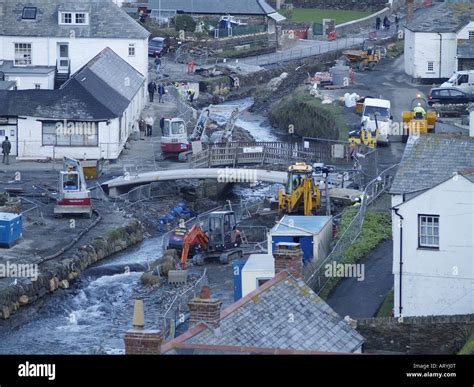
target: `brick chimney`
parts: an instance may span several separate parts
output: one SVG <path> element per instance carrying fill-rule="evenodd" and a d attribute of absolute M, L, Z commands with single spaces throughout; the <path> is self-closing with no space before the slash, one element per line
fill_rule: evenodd
<path fill-rule="evenodd" d="M 190 313 L 190 317 L 189 321 L 190 327 L 199 323 L 202 322 L 213 328 L 219 328 L 220 324 L 220 315 L 222 302 L 218 299 L 214 299 L 210 297 L 210 287 L 204 286 L 201 291 L 200 296 L 195 298 L 191 299 L 188 305 Z"/>
<path fill-rule="evenodd" d="M 148 354 L 153 355 L 160 354 L 163 341 L 163 336 L 160 330 L 144 330 L 144 316 L 143 299 L 136 299 L 134 304 L 133 323 L 133 329 L 127 331 L 124 338 L 125 346 L 125 353 L 133 355 L 146 355 Z"/>
<path fill-rule="evenodd" d="M 277 243 L 275 251 L 273 255 L 275 260 L 275 275 L 283 271 L 286 271 L 294 277 L 297 278 L 302 278 L 303 264 L 303 253 L 300 247 L 300 243 L 282 242 Z"/>

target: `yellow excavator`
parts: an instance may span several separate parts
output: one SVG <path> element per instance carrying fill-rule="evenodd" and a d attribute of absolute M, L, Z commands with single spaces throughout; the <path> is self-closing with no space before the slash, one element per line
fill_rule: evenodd
<path fill-rule="evenodd" d="M 402 141 L 405 143 L 410 135 L 423 135 L 429 133 L 434 132 L 437 118 L 436 112 L 432 111 L 428 111 L 428 102 L 419 94 L 412 100 L 410 111 L 406 111 L 402 113 L 403 129 Z"/>
<path fill-rule="evenodd" d="M 349 132 L 348 136 L 349 146 L 355 148 L 361 145 L 365 145 L 367 147 L 371 149 L 376 149 L 379 135 L 379 129 L 377 117 L 377 114 L 374 115 L 375 123 L 375 132 L 367 128 L 364 120 L 361 125 L 360 129 Z"/>
<path fill-rule="evenodd" d="M 302 162 L 298 162 L 288 167 L 288 177 L 286 187 L 279 192 L 278 200 L 279 210 L 288 214 L 294 214 L 301 213 L 306 216 L 313 215 L 315 211 L 320 209 L 320 193 L 318 185 L 314 184 L 313 175 L 313 170 L 312 166 Z"/>

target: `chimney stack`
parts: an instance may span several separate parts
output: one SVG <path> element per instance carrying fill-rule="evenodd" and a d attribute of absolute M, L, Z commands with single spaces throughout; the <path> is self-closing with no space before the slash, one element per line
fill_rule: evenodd
<path fill-rule="evenodd" d="M 191 299 L 188 305 L 190 313 L 189 325 L 192 326 L 204 322 L 209 326 L 213 328 L 219 328 L 220 324 L 220 315 L 222 302 L 218 299 L 211 298 L 210 289 L 208 286 L 204 286 L 201 290 L 200 296 L 195 298 Z"/>
<path fill-rule="evenodd" d="M 144 330 L 144 307 L 142 299 L 136 299 L 134 304 L 133 321 L 133 329 L 127 331 L 124 338 L 125 346 L 125 353 L 133 355 L 155 355 L 161 353 L 161 346 L 164 339 L 160 330 Z"/>
<path fill-rule="evenodd" d="M 294 277 L 297 278 L 302 278 L 303 266 L 303 253 L 300 247 L 300 243 L 281 242 L 276 244 L 276 249 L 273 255 L 275 260 L 275 275 L 283 271 L 286 271 Z"/>

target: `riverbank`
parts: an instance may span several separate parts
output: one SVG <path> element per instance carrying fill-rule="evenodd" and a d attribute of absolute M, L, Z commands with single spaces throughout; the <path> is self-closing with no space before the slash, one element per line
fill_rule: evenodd
<path fill-rule="evenodd" d="M 113 228 L 90 243 L 81 246 L 77 250 L 58 259 L 45 262 L 38 265 L 38 275 L 36 279 L 25 279 L 14 281 L 12 285 L 7 286 L 0 290 L 0 318 L 8 319 L 21 307 L 32 303 L 59 288 L 68 289 L 84 270 L 95 263 L 135 245 L 144 240 L 145 230 L 140 221 L 133 219 L 119 227 Z"/>

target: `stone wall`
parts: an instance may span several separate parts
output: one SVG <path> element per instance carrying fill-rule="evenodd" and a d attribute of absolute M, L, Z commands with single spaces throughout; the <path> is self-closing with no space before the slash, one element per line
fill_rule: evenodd
<path fill-rule="evenodd" d="M 377 17 L 380 17 L 381 20 L 383 20 L 385 16 L 390 16 L 393 10 L 387 7 L 366 17 L 342 24 L 336 25 L 336 35 L 339 37 L 358 33 L 367 28 L 372 28 L 375 32 L 375 22 Z M 396 28 L 393 25 L 392 29 Z"/>
<path fill-rule="evenodd" d="M 357 330 L 366 340 L 364 347 L 364 352 L 387 352 L 411 354 L 455 354 L 461 349 L 474 329 L 474 314 L 469 315 L 437 316 L 415 317 L 405 317 L 401 323 L 397 318 L 373 318 L 357 320 Z"/>
<path fill-rule="evenodd" d="M 123 226 L 113 230 L 109 231 L 106 235 L 96 239 L 90 244 L 82 246 L 69 256 L 59 258 L 42 264 L 39 268 L 39 275 L 36 281 L 32 281 L 27 284 L 19 284 L 0 290 L 0 318 L 7 319 L 22 306 L 32 303 L 46 294 L 54 291 L 60 288 L 68 288 L 73 281 L 79 276 L 81 272 L 94 263 L 121 251 L 140 242 L 144 239 L 144 226 L 137 220 L 133 220 Z"/>

